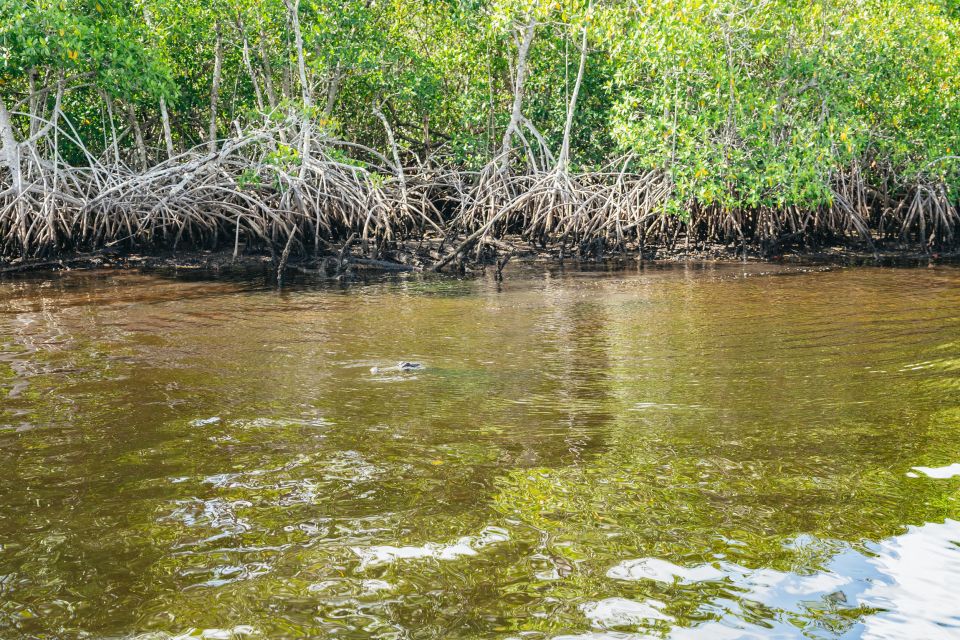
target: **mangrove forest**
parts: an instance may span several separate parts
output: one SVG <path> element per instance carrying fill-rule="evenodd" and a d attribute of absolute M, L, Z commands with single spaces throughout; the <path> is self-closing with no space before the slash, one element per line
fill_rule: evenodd
<path fill-rule="evenodd" d="M 960 0 L 0 0 L 0 640 L 960 640 Z"/>
<path fill-rule="evenodd" d="M 0 0 L 0 255 L 11 264 L 93 252 L 195 250 L 269 254 L 282 265 L 294 258 L 313 260 L 338 272 L 348 255 L 386 269 L 436 269 L 539 251 L 580 258 L 658 250 L 768 256 L 830 247 L 934 253 L 955 251 L 960 230 L 960 7 L 952 0 L 201 0 Z"/>

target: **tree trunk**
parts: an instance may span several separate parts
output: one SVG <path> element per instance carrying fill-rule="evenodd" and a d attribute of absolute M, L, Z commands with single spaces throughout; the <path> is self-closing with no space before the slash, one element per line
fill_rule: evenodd
<path fill-rule="evenodd" d="M 400 186 L 403 199 L 406 203 L 406 184 L 405 175 L 397 144 L 391 127 L 387 119 L 380 108 L 376 107 L 373 112 L 381 121 L 383 125 L 391 151 Z"/>
<path fill-rule="evenodd" d="M 295 41 L 299 79 L 301 87 L 301 95 L 304 106 L 308 108 L 312 106 L 312 93 L 307 78 L 303 42 L 298 12 L 299 4 L 299 0 L 285 0 L 289 13 Z"/>
<path fill-rule="evenodd" d="M 14 197 L 19 196 L 23 189 L 22 178 L 22 171 L 20 155 L 20 148 L 13 128 L 13 124 L 9 113 L 1 95 L 0 96 L 0 160 L 8 167 L 11 177 L 11 185 Z"/>
<path fill-rule="evenodd" d="M 165 98 L 161 96 L 159 101 L 164 140 L 168 158 L 172 158 L 175 153 L 172 136 L 171 126 Z"/>
<path fill-rule="evenodd" d="M 584 75 L 587 56 L 587 29 L 585 25 L 582 30 L 582 38 L 580 52 L 580 58 L 578 72 L 572 94 L 569 101 L 561 149 L 557 164 L 557 170 L 561 172 L 566 172 L 569 162 L 569 155 L 571 131 L 579 93 Z"/>
<path fill-rule="evenodd" d="M 259 113 L 264 113 L 264 105 L 262 93 L 251 60 L 248 41 L 242 20 L 238 19 L 237 26 L 242 39 L 242 57 L 255 94 L 255 99 Z"/>
<path fill-rule="evenodd" d="M 298 11 L 299 5 L 299 0 L 285 0 L 288 10 L 294 35 L 297 58 L 297 63 L 303 106 L 303 112 L 301 124 L 301 155 L 300 178 L 305 178 L 308 162 L 310 155 L 310 140 L 311 134 L 310 123 L 312 107 L 312 92 L 307 77 L 303 43 Z"/>
<path fill-rule="evenodd" d="M 534 35 L 536 26 L 536 19 L 531 16 L 525 29 L 523 39 L 519 47 L 517 61 L 516 78 L 514 88 L 514 97 L 510 121 L 503 137 L 500 153 L 500 170 L 505 171 L 508 165 L 513 136 L 518 130 L 521 120 L 522 113 L 523 91 L 526 69 L 527 58 Z"/>
<path fill-rule="evenodd" d="M 109 121 L 111 136 L 110 148 L 112 149 L 114 163 L 120 165 L 119 143 L 114 120 L 113 100 L 107 92 L 100 88 L 99 92 L 107 110 L 107 116 Z"/>
<path fill-rule="evenodd" d="M 429 114 L 424 114 L 422 119 L 423 129 L 423 134 L 424 156 L 429 157 L 431 144 L 430 127 L 430 118 Z"/>
<path fill-rule="evenodd" d="M 329 80 L 327 88 L 326 104 L 324 112 L 324 116 L 328 118 L 332 115 L 335 105 L 343 75 L 341 68 L 341 63 L 337 62 L 334 70 Z"/>
<path fill-rule="evenodd" d="M 32 68 L 28 72 L 29 109 L 30 120 L 29 123 L 28 136 L 32 136 L 35 132 L 39 125 L 39 105 L 38 94 L 36 86 L 37 73 L 36 69 Z"/>
<path fill-rule="evenodd" d="M 25 255 L 30 249 L 35 221 L 28 224 L 29 217 L 26 213 L 26 204 L 18 198 L 24 193 L 23 167 L 21 149 L 27 149 L 28 158 L 31 151 L 36 155 L 36 149 L 32 146 L 53 128 L 55 141 L 53 150 L 54 162 L 58 160 L 57 135 L 56 124 L 59 117 L 64 87 L 62 72 L 57 84 L 56 96 L 52 112 L 47 122 L 34 126 L 33 122 L 37 120 L 36 112 L 30 115 L 31 124 L 28 128 L 28 138 L 22 142 L 17 140 L 11 115 L 0 94 L 0 166 L 6 165 L 10 173 L 10 192 L 13 196 L 14 208 L 19 230 L 10 234 L 18 236 L 21 252 Z M 47 213 L 47 221 L 50 240 L 56 242 L 56 228 L 53 208 L 49 207 L 50 201 L 45 196 L 43 206 Z M 39 110 L 39 98 L 32 93 L 29 97 L 32 112 Z M 53 189 L 57 188 L 57 165 L 54 164 Z M 47 193 L 49 193 L 49 182 L 42 176 Z"/>
<path fill-rule="evenodd" d="M 159 104 L 165 145 L 167 153 L 167 157 L 170 158 L 174 155 L 174 149 L 169 115 L 165 98 L 162 95 L 159 100 Z M 149 30 L 153 29 L 152 21 L 149 12 L 145 6 L 143 11 L 144 21 Z"/>
<path fill-rule="evenodd" d="M 487 150 L 490 154 L 494 153 L 494 144 L 496 123 L 495 118 L 494 93 L 494 80 L 492 71 L 491 54 L 488 44 L 487 53 L 488 94 L 488 104 L 487 141 Z"/>
<path fill-rule="evenodd" d="M 287 64 L 283 64 L 281 70 L 281 98 L 284 100 L 289 100 L 293 95 L 293 81 L 292 76 L 293 74 L 291 65 L 288 59 Z M 290 45 L 289 35 L 286 36 L 286 47 L 283 51 L 289 51 Z"/>
<path fill-rule="evenodd" d="M 222 66 L 222 59 L 223 55 L 222 46 L 222 36 L 219 21 L 215 27 L 216 36 L 214 66 L 213 72 L 210 103 L 210 117 L 208 146 L 211 153 L 217 152 L 217 115 Z"/>
<path fill-rule="evenodd" d="M 265 90 L 267 95 L 268 103 L 272 111 L 278 107 L 278 101 L 273 84 L 272 73 L 272 69 L 265 45 L 266 35 L 261 27 L 260 33 L 259 50 L 263 69 Z"/>
<path fill-rule="evenodd" d="M 132 103 L 127 103 L 127 114 L 130 127 L 134 134 L 136 148 L 140 170 L 145 170 L 147 166 L 147 152 L 142 133 L 136 114 L 135 109 Z"/>

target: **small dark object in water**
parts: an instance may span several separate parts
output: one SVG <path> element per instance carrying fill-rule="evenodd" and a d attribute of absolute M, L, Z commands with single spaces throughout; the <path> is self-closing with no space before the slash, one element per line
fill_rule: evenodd
<path fill-rule="evenodd" d="M 395 370 L 398 371 L 411 371 L 424 369 L 424 366 L 418 362 L 402 361 L 391 367 L 377 367 L 375 366 L 371 368 L 370 372 L 374 374 Z"/>

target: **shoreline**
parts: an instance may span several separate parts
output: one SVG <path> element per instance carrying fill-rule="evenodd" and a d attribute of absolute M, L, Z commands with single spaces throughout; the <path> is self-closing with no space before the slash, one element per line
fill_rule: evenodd
<path fill-rule="evenodd" d="M 431 269 L 432 260 L 443 250 L 442 241 L 422 242 L 415 248 L 401 242 L 397 250 L 377 258 L 368 257 L 352 250 L 350 242 L 317 256 L 279 256 L 263 251 L 245 252 L 235 256 L 233 250 L 125 251 L 107 249 L 88 252 L 69 253 L 57 258 L 0 260 L 0 279 L 25 274 L 40 275 L 74 271 L 112 270 L 117 271 L 190 271 L 209 274 L 238 273 L 260 273 L 274 277 L 281 283 L 288 274 L 313 276 L 323 279 L 352 281 L 373 275 L 408 273 L 434 273 L 448 277 L 476 276 L 492 272 L 499 278 L 508 263 L 591 266 L 605 265 L 623 268 L 631 264 L 712 263 L 742 263 L 808 266 L 860 266 L 918 268 L 940 265 L 960 265 L 960 249 L 929 253 L 917 247 L 879 248 L 875 250 L 839 245 L 767 255 L 758 247 L 748 246 L 745 256 L 740 246 L 701 243 L 689 249 L 682 243 L 672 249 L 662 246 L 635 247 L 624 251 L 601 251 L 588 255 L 565 255 L 562 247 L 537 248 L 516 238 L 490 240 L 483 243 L 494 250 L 472 258 L 462 257 L 443 271 Z"/>

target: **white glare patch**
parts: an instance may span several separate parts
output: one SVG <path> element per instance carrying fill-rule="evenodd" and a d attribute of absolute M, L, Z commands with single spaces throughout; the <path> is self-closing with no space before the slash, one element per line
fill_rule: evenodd
<path fill-rule="evenodd" d="M 364 591 L 368 593 L 392 589 L 392 585 L 385 581 L 374 579 L 370 579 L 361 581 L 361 585 Z"/>
<path fill-rule="evenodd" d="M 655 558 L 623 561 L 607 572 L 607 577 L 623 580 L 653 579 L 663 581 L 679 580 L 683 585 L 710 580 L 722 580 L 734 587 L 742 599 L 760 603 L 776 611 L 803 612 L 812 605 L 850 611 L 857 607 L 875 610 L 860 617 L 861 630 L 857 633 L 865 640 L 899 640 L 905 638 L 960 638 L 960 600 L 956 595 L 956 576 L 960 574 L 960 522 L 947 519 L 942 523 L 931 523 L 909 528 L 906 533 L 868 545 L 869 554 L 849 547 L 831 558 L 821 569 L 805 575 L 765 568 L 753 569 L 727 562 L 686 568 Z M 746 640 L 794 635 L 791 629 L 777 627 L 773 634 L 762 630 L 754 631 L 741 611 L 732 610 L 725 619 L 690 628 L 672 628 L 669 638 L 673 640 L 727 639 Z M 627 600 L 612 599 L 583 606 L 590 620 L 601 619 L 603 611 L 599 604 L 610 601 L 613 612 Z M 563 637 L 571 639 L 617 637 L 608 635 L 589 634 Z"/>
<path fill-rule="evenodd" d="M 203 419 L 196 419 L 191 422 L 191 426 L 196 427 L 201 427 L 219 423 L 222 419 L 218 416 L 214 416 L 209 418 Z"/>
<path fill-rule="evenodd" d="M 507 531 L 498 527 L 491 526 L 484 529 L 479 536 L 466 536 L 450 544 L 427 543 L 421 546 L 409 546 L 399 547 L 388 545 L 381 545 L 365 548 L 354 547 L 350 549 L 361 559 L 360 571 L 369 567 L 392 563 L 401 560 L 431 558 L 439 560 L 452 560 L 463 557 L 477 555 L 478 551 L 489 545 L 509 540 L 509 535 Z"/>
<path fill-rule="evenodd" d="M 864 620 L 863 638 L 873 640 L 891 640 L 903 638 L 960 638 L 960 601 L 956 593 L 957 577 L 960 573 L 960 523 L 947 519 L 944 523 L 930 523 L 917 527 L 910 527 L 907 533 L 884 541 L 879 544 L 875 555 L 866 560 L 878 574 L 860 600 L 860 604 L 880 610 Z"/>
<path fill-rule="evenodd" d="M 749 630 L 738 626 L 734 627 L 718 622 L 710 622 L 701 626 L 675 629 L 670 636 L 670 640 L 702 640 L 706 637 L 710 640 L 769 640 L 771 634 Z"/>
<path fill-rule="evenodd" d="M 554 636 L 551 640 L 648 640 L 649 636 L 638 636 L 632 633 L 605 631 L 599 632 L 595 631 L 579 634 Z"/>
<path fill-rule="evenodd" d="M 251 625 L 239 625 L 229 629 L 212 628 L 200 630 L 192 629 L 181 635 L 172 637 L 171 640 L 196 640 L 199 638 L 203 640 L 235 640 L 259 634 Z"/>
<path fill-rule="evenodd" d="M 594 627 L 604 629 L 626 626 L 636 626 L 659 620 L 674 620 L 671 616 L 665 614 L 660 611 L 665 606 L 661 601 L 651 600 L 640 602 L 618 597 L 612 597 L 600 601 L 586 603 L 580 606 L 585 616 Z"/>
<path fill-rule="evenodd" d="M 931 478 L 940 479 L 948 479 L 956 476 L 960 476 L 960 463 L 955 463 L 950 465 L 942 467 L 924 467 L 920 466 L 912 467 L 913 471 L 917 471 Z"/>
<path fill-rule="evenodd" d="M 672 582 L 676 579 L 683 584 L 706 581 L 719 580 L 725 576 L 724 572 L 710 565 L 702 565 L 690 568 L 686 568 L 658 558 L 644 558 L 633 560 L 626 560 L 607 571 L 607 577 L 618 580 L 633 581 L 648 579 L 664 582 Z"/>

